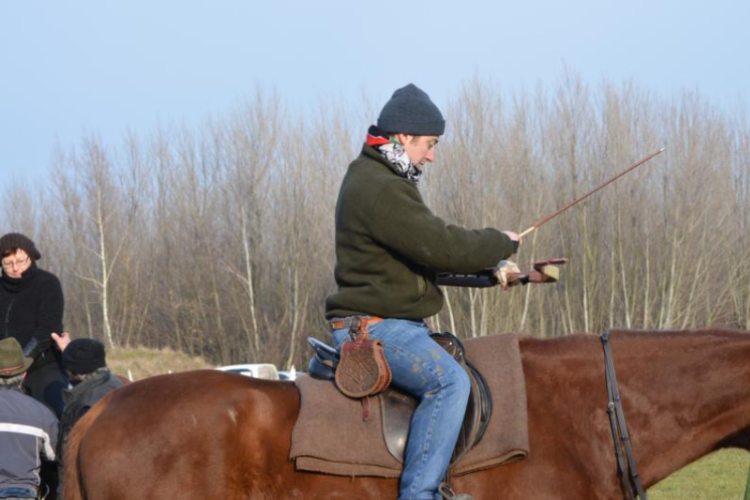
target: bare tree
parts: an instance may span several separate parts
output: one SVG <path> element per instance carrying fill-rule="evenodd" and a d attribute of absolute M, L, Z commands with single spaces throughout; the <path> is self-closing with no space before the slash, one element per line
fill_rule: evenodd
<path fill-rule="evenodd" d="M 139 344 L 180 349 L 222 363 L 241 361 L 272 361 L 284 367 L 305 362 L 304 336 L 325 335 L 324 300 L 334 289 L 334 205 L 347 164 L 359 153 L 367 127 L 378 111 L 371 100 L 352 110 L 324 101 L 311 112 L 284 109 L 278 94 L 259 91 L 224 117 L 211 118 L 193 129 L 183 126 L 160 128 L 149 135 L 128 134 L 119 148 L 95 138 L 84 139 L 78 150 L 58 151 L 51 172 L 51 188 L 41 189 L 11 183 L 2 194 L 4 205 L 13 207 L 3 227 L 32 233 L 42 245 L 46 264 L 61 277 L 67 297 L 66 322 L 76 334 L 103 338 L 110 345 Z M 747 328 L 750 323 L 750 249 L 750 131 L 745 113 L 722 113 L 693 92 L 659 98 L 630 82 L 593 87 L 568 70 L 557 84 L 511 95 L 478 77 L 469 80 L 446 108 L 449 128 L 420 187 L 430 209 L 453 225 L 520 230 L 661 146 L 668 145 L 667 152 L 526 238 L 517 257 L 522 268 L 535 259 L 557 256 L 570 257 L 557 285 L 518 288 L 510 291 L 445 289 L 446 306 L 431 324 L 469 337 L 511 330 L 540 337 L 613 328 L 684 328 L 713 325 Z"/>

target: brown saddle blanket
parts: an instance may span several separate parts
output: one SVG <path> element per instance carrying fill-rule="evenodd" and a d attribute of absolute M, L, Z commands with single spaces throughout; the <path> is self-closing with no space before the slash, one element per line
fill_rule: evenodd
<path fill-rule="evenodd" d="M 370 398 L 371 416 L 366 422 L 362 417 L 362 407 L 359 401 L 348 398 L 339 393 L 333 383 L 304 376 L 296 379 L 301 398 L 300 412 L 293 431 L 290 459 L 295 460 L 296 469 L 347 476 L 370 476 L 395 478 L 400 476 L 402 465 L 388 450 L 383 435 L 383 426 L 380 397 Z M 452 467 L 453 474 L 459 475 L 522 459 L 528 454 L 527 401 L 518 339 L 515 334 L 502 334 L 465 340 L 466 357 L 487 379 L 493 402 L 493 413 L 482 440 Z"/>

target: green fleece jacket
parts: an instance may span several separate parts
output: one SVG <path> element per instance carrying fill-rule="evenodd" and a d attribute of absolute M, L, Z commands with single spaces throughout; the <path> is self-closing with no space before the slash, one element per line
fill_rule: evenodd
<path fill-rule="evenodd" d="M 435 281 L 439 272 L 470 273 L 492 267 L 512 254 L 513 244 L 508 236 L 493 228 L 470 230 L 447 224 L 427 208 L 414 182 L 396 173 L 393 167 L 372 147 L 365 145 L 359 157 L 350 164 L 340 189 L 335 216 L 337 262 L 334 273 L 339 290 L 326 299 L 326 315 L 328 319 L 357 315 L 368 315 L 386 318 L 422 319 L 440 312 L 444 302 L 443 294 Z"/>

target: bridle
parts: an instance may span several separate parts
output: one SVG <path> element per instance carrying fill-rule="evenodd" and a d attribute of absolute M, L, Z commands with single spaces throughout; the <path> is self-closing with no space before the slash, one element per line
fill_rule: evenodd
<path fill-rule="evenodd" d="M 605 375 L 607 390 L 608 402 L 607 407 L 614 444 L 618 475 L 625 489 L 628 500 L 635 500 L 634 491 L 641 500 L 647 500 L 647 495 L 641 483 L 633 454 L 631 442 L 625 419 L 615 371 L 610 342 L 610 332 L 602 332 L 601 337 L 604 353 Z M 623 444 L 627 461 L 627 477 L 625 477 L 625 465 L 623 455 Z"/>

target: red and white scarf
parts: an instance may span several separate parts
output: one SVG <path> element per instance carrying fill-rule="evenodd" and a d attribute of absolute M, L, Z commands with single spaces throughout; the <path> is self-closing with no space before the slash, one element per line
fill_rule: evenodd
<path fill-rule="evenodd" d="M 368 130 L 366 138 L 366 143 L 380 152 L 385 159 L 394 166 L 397 173 L 407 178 L 417 184 L 423 172 L 415 165 L 411 161 L 403 146 L 399 142 L 392 138 L 387 136 L 382 130 L 373 125 Z"/>

